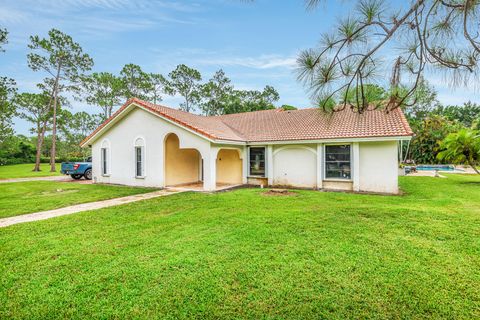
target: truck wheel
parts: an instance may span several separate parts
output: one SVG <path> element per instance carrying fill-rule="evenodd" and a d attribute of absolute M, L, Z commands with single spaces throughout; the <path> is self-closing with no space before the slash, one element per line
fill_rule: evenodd
<path fill-rule="evenodd" d="M 71 177 L 76 180 L 77 180 L 81 179 L 82 175 L 80 174 L 72 174 Z"/>
<path fill-rule="evenodd" d="M 91 180 L 92 178 L 92 171 L 91 169 L 87 169 L 84 174 L 85 179 L 87 180 Z"/>

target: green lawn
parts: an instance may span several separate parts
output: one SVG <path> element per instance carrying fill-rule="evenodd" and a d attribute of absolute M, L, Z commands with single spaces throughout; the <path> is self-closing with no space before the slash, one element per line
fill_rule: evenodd
<path fill-rule="evenodd" d="M 472 319 L 480 317 L 480 176 L 448 175 L 448 178 L 402 177 L 401 185 L 406 194 L 402 196 L 381 196 L 326 192 L 298 191 L 296 196 L 264 196 L 259 188 L 212 194 L 186 193 L 145 201 L 0 229 L 0 319 L 30 318 L 185 318 L 248 318 L 413 319 L 426 318 L 449 319 Z"/>
<path fill-rule="evenodd" d="M 95 184 L 83 184 L 68 182 L 40 181 L 33 181 L 29 182 L 0 183 L 0 218 L 64 207 L 71 205 L 108 199 L 147 192 L 156 190 L 152 188 L 144 188 Z"/>
<path fill-rule="evenodd" d="M 56 168 L 57 172 L 50 172 L 50 165 L 45 163 L 40 165 L 42 171 L 36 172 L 32 171 L 34 167 L 34 164 L 26 164 L 10 165 L 0 166 L 0 179 L 22 178 L 31 177 L 41 177 L 50 176 L 61 175 L 59 172 L 60 168 L 60 164 L 57 164 Z"/>

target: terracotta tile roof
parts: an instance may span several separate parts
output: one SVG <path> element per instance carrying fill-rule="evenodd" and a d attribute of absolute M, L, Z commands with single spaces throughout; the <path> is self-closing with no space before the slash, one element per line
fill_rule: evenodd
<path fill-rule="evenodd" d="M 412 132 L 401 110 L 398 108 L 388 113 L 382 110 L 370 110 L 360 114 L 348 108 L 332 113 L 327 113 L 317 108 L 312 109 L 302 109 L 289 111 L 273 110 L 227 115 L 217 117 L 230 127 L 242 133 L 243 138 L 247 141 L 257 142 L 268 141 L 295 140 L 314 140 L 340 138 L 356 138 L 398 136 L 411 136 Z"/>
<path fill-rule="evenodd" d="M 326 113 L 317 108 L 286 111 L 278 109 L 208 117 L 197 115 L 163 106 L 152 104 L 135 98 L 129 100 L 114 114 L 108 119 L 80 144 L 84 144 L 127 107 L 133 103 L 141 106 L 184 127 L 188 128 L 212 140 L 224 140 L 250 142 L 258 142 L 298 140 L 314 140 L 344 138 L 356 138 L 404 136 L 412 136 L 413 134 L 402 111 L 398 108 L 388 113 L 382 110 L 370 110 L 361 114 L 354 112 L 349 108 L 339 112 Z"/>

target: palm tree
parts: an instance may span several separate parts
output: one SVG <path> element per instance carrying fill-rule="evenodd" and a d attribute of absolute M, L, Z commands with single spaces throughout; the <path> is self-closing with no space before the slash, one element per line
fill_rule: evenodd
<path fill-rule="evenodd" d="M 480 175 L 480 171 L 476 168 L 480 161 L 480 132 L 475 130 L 465 129 L 461 129 L 460 131 L 450 134 L 442 141 L 440 145 L 443 150 L 437 156 L 438 159 L 452 162 L 458 164 L 466 163 L 471 166 L 476 173 Z"/>

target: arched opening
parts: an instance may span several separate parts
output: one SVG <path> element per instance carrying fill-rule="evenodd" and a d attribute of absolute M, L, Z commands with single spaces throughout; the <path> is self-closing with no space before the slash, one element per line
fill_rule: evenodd
<path fill-rule="evenodd" d="M 217 185 L 226 184 L 242 184 L 242 160 L 240 157 L 239 151 L 235 149 L 220 149 L 217 155 L 216 164 L 216 179 Z"/>
<path fill-rule="evenodd" d="M 201 161 L 200 153 L 195 149 L 180 148 L 178 135 L 171 133 L 165 138 L 165 186 L 174 186 L 198 183 L 202 180 Z"/>
<path fill-rule="evenodd" d="M 304 146 L 285 146 L 276 150 L 273 155 L 273 184 L 279 186 L 286 186 L 310 188 L 315 188 L 316 186 L 317 157 L 316 152 L 314 149 Z"/>

